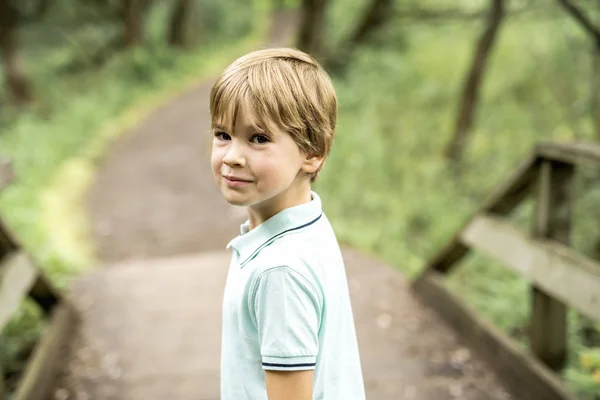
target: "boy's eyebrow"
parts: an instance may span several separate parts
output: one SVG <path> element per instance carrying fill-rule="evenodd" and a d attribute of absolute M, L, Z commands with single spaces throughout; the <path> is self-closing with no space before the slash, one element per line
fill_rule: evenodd
<path fill-rule="evenodd" d="M 228 132 L 228 128 L 218 123 L 216 123 L 212 125 L 212 128 L 215 129 Z M 268 132 L 264 130 L 253 126 L 252 125 L 248 125 L 246 128 L 246 129 L 250 129 L 258 131 L 261 133 L 266 133 Z"/>
<path fill-rule="evenodd" d="M 222 130 L 226 130 L 226 129 L 223 125 L 217 124 L 213 124 L 213 128 Z"/>

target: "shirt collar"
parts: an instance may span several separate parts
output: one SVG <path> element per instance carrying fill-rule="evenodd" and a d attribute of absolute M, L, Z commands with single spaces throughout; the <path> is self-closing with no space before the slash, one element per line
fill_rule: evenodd
<path fill-rule="evenodd" d="M 240 235 L 228 243 L 227 248 L 233 247 L 239 254 L 240 268 L 253 258 L 265 247 L 281 236 L 289 232 L 304 228 L 318 221 L 322 215 L 322 204 L 320 198 L 316 193 L 311 191 L 312 200 L 307 203 L 285 209 L 267 220 L 253 229 L 249 231 L 249 220 L 240 226 Z"/>

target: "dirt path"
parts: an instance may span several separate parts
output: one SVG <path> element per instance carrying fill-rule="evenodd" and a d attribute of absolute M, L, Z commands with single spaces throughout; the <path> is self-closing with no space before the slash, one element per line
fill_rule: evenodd
<path fill-rule="evenodd" d="M 68 361 L 53 399 L 143 399 L 214 400 L 219 399 L 220 305 L 229 257 L 223 246 L 237 233 L 244 214 L 225 204 L 213 182 L 209 165 L 209 137 L 205 133 L 209 125 L 207 101 L 211 81 L 200 85 L 154 113 L 114 147 L 108 156 L 89 197 L 89 207 L 100 256 L 111 268 L 104 268 L 87 275 L 74 286 L 73 293 L 83 317 L 81 327 L 73 340 Z M 437 317 L 414 298 L 404 278 L 387 266 L 352 249 L 344 248 L 368 397 L 375 400 L 402 399 L 442 400 L 447 399 L 510 399 L 489 370 Z M 269 45 L 284 44 L 294 30 L 293 15 L 277 17 Z"/>

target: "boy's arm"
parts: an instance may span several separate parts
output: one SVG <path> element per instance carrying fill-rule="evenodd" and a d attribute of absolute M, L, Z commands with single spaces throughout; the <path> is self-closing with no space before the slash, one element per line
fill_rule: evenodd
<path fill-rule="evenodd" d="M 313 370 L 299 371 L 280 371 L 266 370 L 265 375 L 268 400 L 312 400 Z"/>
<path fill-rule="evenodd" d="M 315 285 L 290 267 L 278 266 L 263 272 L 257 279 L 256 289 L 251 300 L 253 315 L 256 321 L 259 336 L 260 348 L 267 392 L 269 400 L 313 400 L 313 381 L 319 347 L 318 341 L 322 304 L 321 296 Z"/>

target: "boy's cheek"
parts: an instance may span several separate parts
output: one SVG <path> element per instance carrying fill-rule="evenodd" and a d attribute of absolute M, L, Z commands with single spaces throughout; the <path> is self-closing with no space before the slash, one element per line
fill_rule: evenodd
<path fill-rule="evenodd" d="M 218 155 L 213 152 L 213 153 L 211 157 L 211 168 L 213 172 L 213 174 L 217 180 L 218 181 L 220 177 L 221 163 L 221 159 Z"/>

